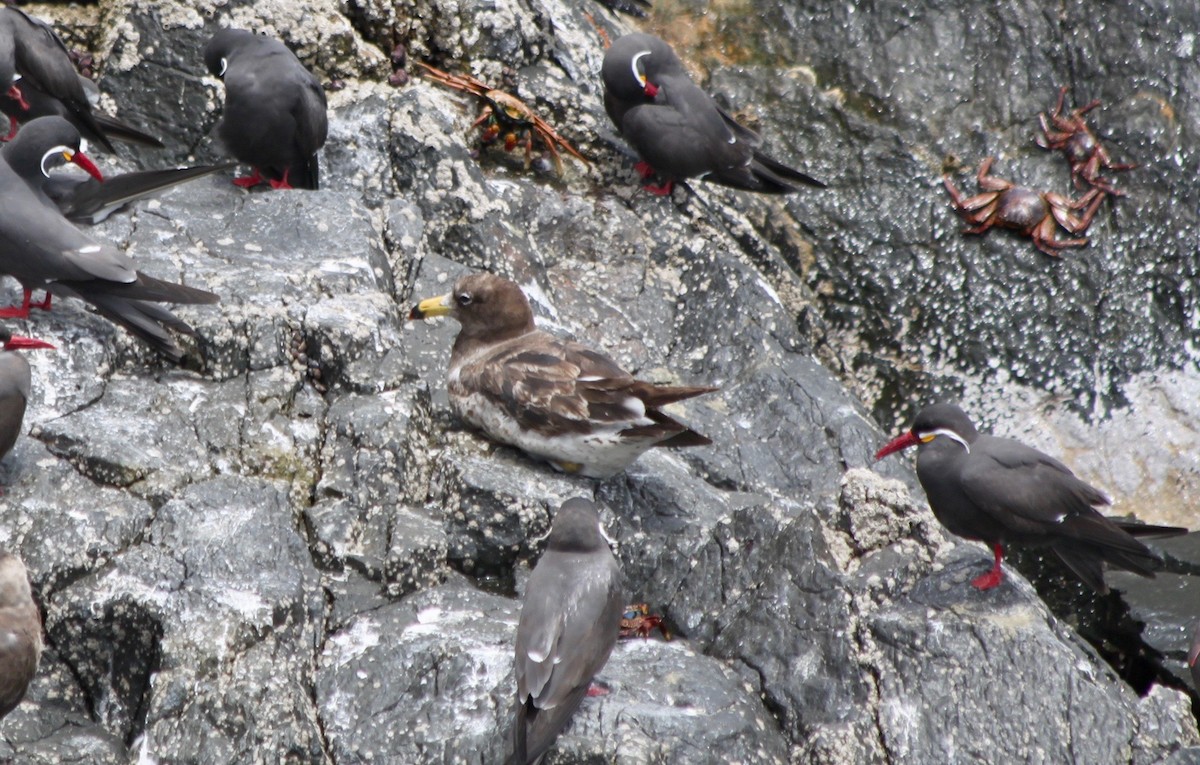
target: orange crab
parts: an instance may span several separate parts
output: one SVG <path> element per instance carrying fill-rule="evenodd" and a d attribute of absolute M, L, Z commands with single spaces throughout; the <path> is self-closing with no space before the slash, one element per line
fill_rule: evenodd
<path fill-rule="evenodd" d="M 664 623 L 664 618 L 660 615 L 649 614 L 649 606 L 645 603 L 640 603 L 627 606 L 621 618 L 619 637 L 624 638 L 638 637 L 648 638 L 650 633 L 657 627 L 666 641 L 671 639 L 671 634 Z"/>
<path fill-rule="evenodd" d="M 416 62 L 426 71 L 429 78 L 451 88 L 470 93 L 484 102 L 485 106 L 479 118 L 472 124 L 471 128 L 483 127 L 481 142 L 487 145 L 502 137 L 505 150 L 510 152 L 522 144 L 525 151 L 524 167 L 529 169 L 532 157 L 533 139 L 535 133 L 551 155 L 557 172 L 561 177 L 563 168 L 559 147 L 585 164 L 590 164 L 587 159 L 557 133 L 528 106 L 518 98 L 502 90 L 494 89 L 471 75 L 457 75 L 448 73 L 421 62 Z"/>

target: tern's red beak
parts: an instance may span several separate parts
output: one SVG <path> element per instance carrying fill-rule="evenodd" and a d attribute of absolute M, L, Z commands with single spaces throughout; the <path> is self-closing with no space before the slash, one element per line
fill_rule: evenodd
<path fill-rule="evenodd" d="M 14 335 L 3 346 L 3 350 L 19 350 L 42 349 L 55 349 L 56 347 L 44 341 L 37 339 Z"/>
<path fill-rule="evenodd" d="M 879 450 L 875 455 L 875 460 L 877 461 L 889 455 L 920 443 L 920 439 L 914 433 L 910 431 L 892 440 Z"/>
<path fill-rule="evenodd" d="M 82 168 L 98 181 L 103 182 L 104 178 L 94 163 L 86 155 L 81 152 L 74 152 L 70 158 L 70 161 Z"/>

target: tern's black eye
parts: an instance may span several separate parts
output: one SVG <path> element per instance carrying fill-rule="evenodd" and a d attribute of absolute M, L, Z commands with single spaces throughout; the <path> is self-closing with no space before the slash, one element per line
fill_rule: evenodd
<path fill-rule="evenodd" d="M 471 294 L 468 292 L 463 292 L 456 295 L 456 300 L 459 306 L 465 307 L 471 304 L 473 299 Z"/>

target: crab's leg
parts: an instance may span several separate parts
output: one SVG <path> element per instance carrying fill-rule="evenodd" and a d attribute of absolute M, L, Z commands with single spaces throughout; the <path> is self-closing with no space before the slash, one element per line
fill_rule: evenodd
<path fill-rule="evenodd" d="M 966 234 L 978 235 L 986 232 L 995 224 L 995 215 L 999 202 L 998 198 L 979 211 L 974 213 L 969 213 L 964 216 L 967 222 L 974 225 L 962 231 Z"/>
<path fill-rule="evenodd" d="M 1096 174 L 1089 177 L 1084 175 L 1079 176 L 1088 184 L 1105 193 L 1120 197 L 1126 196 L 1126 192 L 1111 185 L 1108 180 Z"/>
<path fill-rule="evenodd" d="M 477 96 L 481 96 L 490 90 L 484 84 L 473 77 L 464 77 L 450 74 L 422 62 L 415 62 L 427 71 L 429 78 L 451 88 L 470 93 Z"/>
<path fill-rule="evenodd" d="M 553 134 L 548 135 L 540 129 L 538 129 L 538 134 L 551 155 L 558 175 L 563 175 L 563 163 L 560 155 L 555 146 L 557 136 Z M 535 125 L 535 129 L 539 127 Z"/>
<path fill-rule="evenodd" d="M 552 142 L 556 143 L 562 148 L 570 154 L 586 164 L 590 164 L 589 160 L 576 150 L 572 145 L 559 135 L 543 120 L 535 115 L 534 120 L 535 124 L 544 138 L 549 136 Z"/>
<path fill-rule="evenodd" d="M 964 230 L 964 233 L 980 234 L 988 230 L 993 224 L 993 218 L 999 202 L 999 192 L 987 192 L 965 199 L 948 178 L 944 177 L 944 183 L 951 196 L 953 208 L 973 227 Z"/>
<path fill-rule="evenodd" d="M 1012 188 L 1012 183 L 1006 180 L 990 175 L 990 170 L 994 161 L 994 157 L 988 157 L 981 164 L 977 176 L 978 185 L 985 191 L 1005 191 Z"/>
<path fill-rule="evenodd" d="M 1115 196 L 1125 196 L 1125 192 L 1115 188 L 1105 179 L 1099 175 L 1100 166 L 1109 167 L 1104 161 L 1104 152 L 1098 148 L 1087 161 L 1078 170 L 1072 171 L 1074 175 L 1096 188 Z"/>
<path fill-rule="evenodd" d="M 1061 116 L 1063 107 L 1065 103 L 1065 97 L 1068 90 L 1068 86 L 1061 86 L 1059 92 L 1054 110 L 1052 113 L 1053 116 Z"/>
<path fill-rule="evenodd" d="M 1047 217 L 1031 234 L 1035 246 L 1044 253 L 1052 257 L 1059 257 L 1059 250 L 1069 247 L 1079 247 L 1086 246 L 1088 242 L 1087 238 L 1071 239 L 1055 239 L 1055 224 L 1056 217 Z"/>
<path fill-rule="evenodd" d="M 1078 108 L 1073 112 L 1073 116 L 1079 120 L 1082 127 L 1083 124 L 1081 116 L 1098 107 L 1101 103 L 1100 99 L 1095 99 L 1086 105 Z"/>
<path fill-rule="evenodd" d="M 1099 151 L 1102 155 L 1101 161 L 1104 167 L 1109 169 L 1118 171 L 1135 169 L 1138 165 L 1135 163 L 1116 163 L 1112 162 L 1110 157 L 1104 149 L 1100 147 Z"/>
<path fill-rule="evenodd" d="M 1053 149 L 1060 149 L 1070 138 L 1073 134 L 1051 129 L 1044 114 L 1040 114 L 1039 118 L 1044 138 L 1037 138 L 1037 143 L 1044 148 Z"/>
<path fill-rule="evenodd" d="M 526 128 L 524 139 L 524 166 L 527 171 L 530 168 L 532 160 L 532 154 L 533 132 L 532 128 Z"/>
<path fill-rule="evenodd" d="M 994 207 L 994 203 L 998 200 L 998 192 L 994 191 L 986 192 L 966 198 L 953 183 L 948 176 L 943 176 L 944 185 L 952 200 L 952 205 L 956 211 L 963 214 L 967 218 L 968 222 L 978 224 L 983 215 L 978 212 L 981 208 Z"/>
<path fill-rule="evenodd" d="M 1071 229 L 1073 233 L 1081 233 L 1089 227 L 1104 200 L 1105 193 L 1101 188 L 1097 188 L 1088 193 L 1094 197 L 1081 216 L 1078 217 L 1079 228 L 1075 229 Z M 1087 199 L 1088 195 L 1079 201 L 1081 205 Z"/>
<path fill-rule="evenodd" d="M 1082 234 L 1090 225 L 1104 198 L 1105 192 L 1099 188 L 1094 188 L 1078 200 L 1072 201 L 1055 194 L 1047 194 L 1047 200 L 1050 204 L 1052 217 L 1065 229 L 1073 234 Z M 1084 212 L 1078 216 L 1072 215 L 1069 211 L 1085 208 Z"/>

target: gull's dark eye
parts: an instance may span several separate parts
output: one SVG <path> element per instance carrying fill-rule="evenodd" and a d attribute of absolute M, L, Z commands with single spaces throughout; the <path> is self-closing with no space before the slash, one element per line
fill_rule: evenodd
<path fill-rule="evenodd" d="M 473 298 L 471 294 L 467 292 L 463 292 L 456 295 L 456 300 L 459 306 L 465 307 L 471 304 Z"/>

